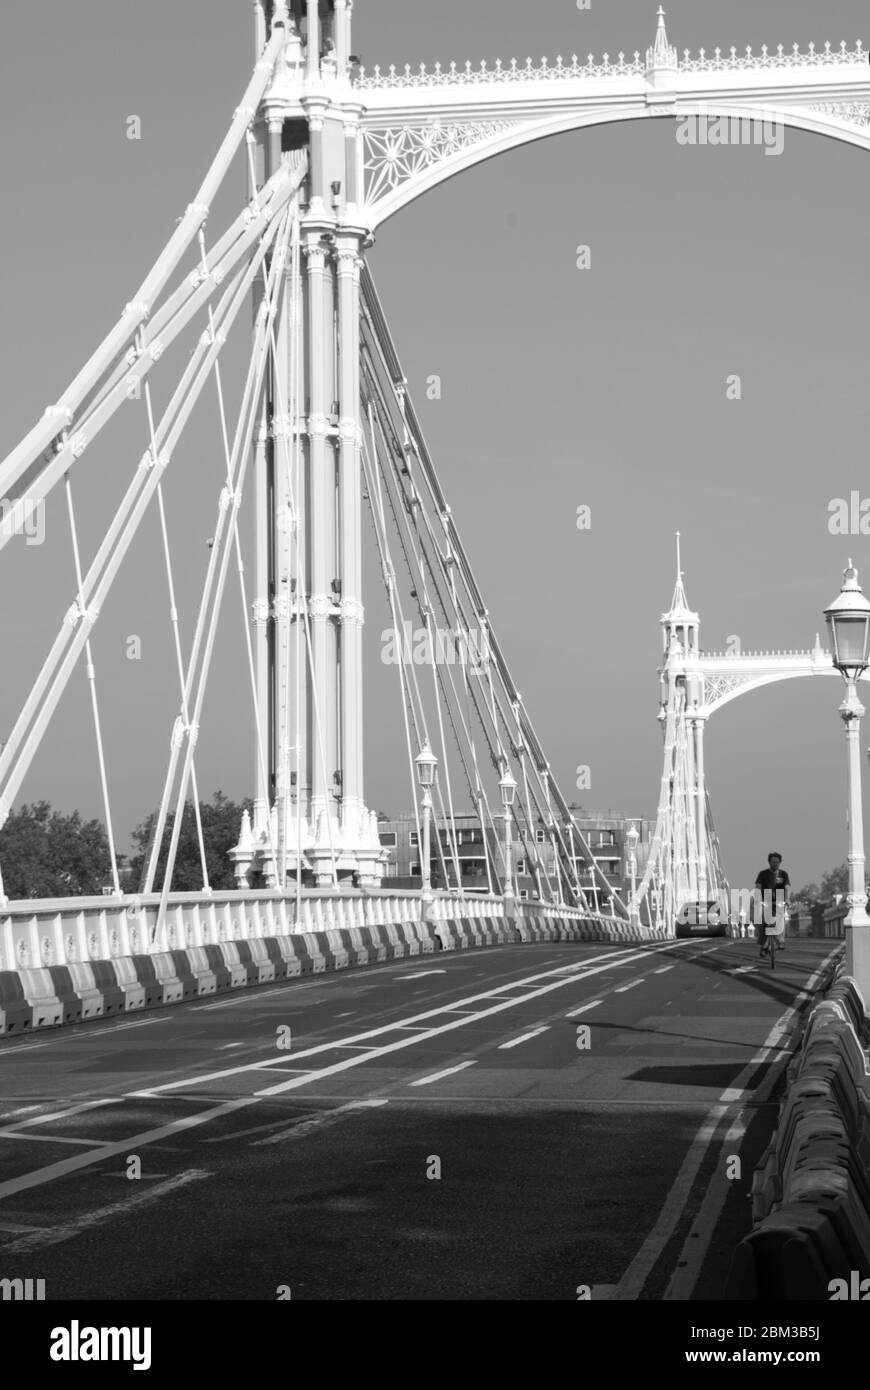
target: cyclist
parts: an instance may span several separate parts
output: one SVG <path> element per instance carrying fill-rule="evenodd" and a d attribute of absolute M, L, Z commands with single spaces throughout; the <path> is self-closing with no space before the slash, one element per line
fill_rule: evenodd
<path fill-rule="evenodd" d="M 790 892 L 790 881 L 788 873 L 781 868 L 782 856 L 777 852 L 771 852 L 768 856 L 768 868 L 760 871 L 755 881 L 756 897 L 756 933 L 761 955 L 766 955 L 769 949 L 766 940 L 766 928 L 777 926 L 784 915 Z M 781 939 L 779 943 L 780 949 L 784 948 L 784 943 Z"/>

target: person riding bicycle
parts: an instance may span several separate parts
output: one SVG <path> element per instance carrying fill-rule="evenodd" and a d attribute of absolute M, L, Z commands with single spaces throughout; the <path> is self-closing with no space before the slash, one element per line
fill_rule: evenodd
<path fill-rule="evenodd" d="M 778 930 L 779 922 L 784 918 L 790 890 L 790 881 L 788 873 L 781 868 L 782 856 L 777 852 L 771 852 L 768 856 L 768 868 L 760 871 L 755 881 L 756 899 L 756 935 L 760 950 L 760 955 L 766 955 L 769 949 L 766 942 L 766 931 L 768 927 Z M 782 950 L 784 944 L 781 939 L 779 945 Z"/>

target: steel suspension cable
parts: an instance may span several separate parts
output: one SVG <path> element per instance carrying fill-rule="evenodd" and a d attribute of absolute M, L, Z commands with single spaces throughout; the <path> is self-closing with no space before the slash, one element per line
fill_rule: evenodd
<path fill-rule="evenodd" d="M 96 683 L 96 675 L 90 640 L 85 643 L 86 669 L 89 685 L 96 740 L 99 769 L 109 846 L 111 868 L 115 893 L 120 896 L 121 892 L 110 803 Z M 64 478 L 79 602 L 83 612 L 82 570 L 70 479 L 68 475 Z"/>
<path fill-rule="evenodd" d="M 231 549 L 230 540 L 233 524 L 238 515 L 251 447 L 251 440 L 268 354 L 268 338 L 278 303 L 273 265 L 270 275 L 273 281 L 261 310 L 263 333 L 258 333 L 252 365 L 255 370 L 250 374 L 239 414 L 233 453 L 237 461 L 232 472 L 232 485 L 223 490 L 221 502 L 221 523 L 226 512 L 231 512 L 227 537 L 222 524 L 217 529 L 214 550 L 220 552 L 220 562 L 198 676 L 192 723 L 187 740 L 160 904 L 153 939 L 159 939 L 164 921 L 181 827 L 182 810 L 186 796 L 191 764 L 202 708 Z M 285 213 L 278 236 L 278 245 L 286 245 L 290 213 Z M 189 674 L 195 668 L 192 658 Z"/>
<path fill-rule="evenodd" d="M 162 485 L 162 480 L 157 487 L 157 498 L 170 603 L 170 619 L 173 635 L 177 671 L 180 689 L 182 716 L 186 724 L 190 722 L 185 688 L 184 669 L 181 647 L 178 611 L 175 592 L 172 562 Z M 210 887 L 196 771 L 194 764 L 191 769 L 197 837 L 201 862 L 204 892 L 210 893 Z M 145 400 L 149 427 L 152 456 L 156 457 L 157 450 L 155 428 L 149 381 L 145 382 Z"/>

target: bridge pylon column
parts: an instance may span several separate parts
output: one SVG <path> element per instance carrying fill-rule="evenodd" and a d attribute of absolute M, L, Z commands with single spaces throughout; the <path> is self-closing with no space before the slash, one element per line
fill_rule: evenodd
<path fill-rule="evenodd" d="M 273 172 L 285 149 L 307 146 L 309 171 L 299 219 L 298 335 L 287 312 L 276 328 L 269 459 L 257 456 L 257 564 L 259 605 L 255 608 L 260 719 L 268 723 L 268 788 L 258 770 L 254 833 L 233 852 L 239 882 L 250 882 L 254 874 L 273 880 L 264 794 L 277 827 L 279 869 L 319 886 L 352 879 L 363 885 L 380 885 L 387 855 L 380 847 L 376 817 L 365 805 L 363 778 L 363 653 L 360 350 L 360 267 L 371 230 L 359 220 L 363 195 L 361 107 L 349 83 L 351 0 L 288 0 L 270 13 L 287 28 L 287 40 L 275 87 L 266 95 L 258 126 L 260 174 Z M 263 633 L 263 578 L 268 573 L 269 633 Z M 281 401 L 294 401 L 291 419 Z M 301 342 L 300 363 L 290 345 Z"/>
<path fill-rule="evenodd" d="M 697 715 L 693 718 L 695 749 L 695 790 L 696 836 L 698 856 L 698 901 L 706 901 L 708 896 L 709 876 L 707 858 L 706 815 L 706 793 L 704 759 L 704 740 L 705 716 Z"/>

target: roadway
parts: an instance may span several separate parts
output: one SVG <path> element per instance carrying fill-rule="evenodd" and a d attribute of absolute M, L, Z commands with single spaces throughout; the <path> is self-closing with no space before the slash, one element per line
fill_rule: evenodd
<path fill-rule="evenodd" d="M 0 1277 L 46 1279 L 46 1299 L 273 1300 L 280 1296 L 313 1300 L 576 1300 L 587 1287 L 593 1299 L 719 1299 L 735 1244 L 749 1228 L 751 1175 L 775 1121 L 778 1089 L 810 995 L 834 955 L 831 942 L 791 942 L 772 973 L 751 941 L 692 941 L 641 947 L 569 945 L 513 946 L 431 956 L 307 979 L 0 1043 Z"/>

